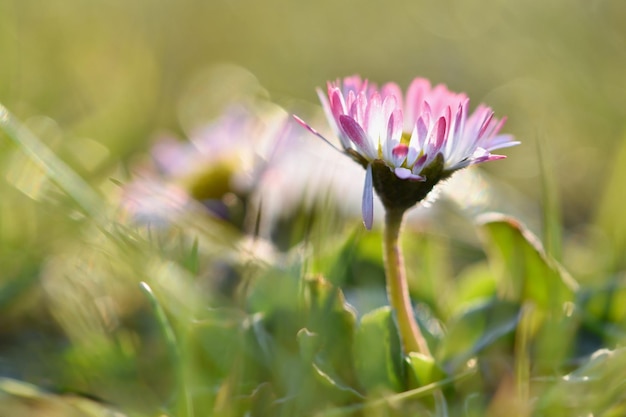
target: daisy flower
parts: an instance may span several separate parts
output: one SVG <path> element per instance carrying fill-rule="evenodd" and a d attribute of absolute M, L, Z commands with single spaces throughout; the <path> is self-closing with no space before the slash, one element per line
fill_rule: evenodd
<path fill-rule="evenodd" d="M 404 95 L 396 83 L 387 83 L 380 88 L 357 76 L 350 76 L 341 81 L 328 82 L 326 94 L 318 88 L 318 94 L 327 118 L 341 144 L 343 151 L 366 169 L 366 176 L 362 202 L 362 213 L 365 226 L 370 229 L 373 222 L 373 189 L 377 192 L 387 211 L 403 212 L 423 199 L 439 181 L 448 177 L 455 171 L 474 164 L 500 159 L 506 156 L 490 153 L 495 150 L 520 144 L 509 135 L 499 133 L 506 119 L 496 119 L 491 108 L 481 104 L 473 112 L 469 112 L 469 99 L 465 94 L 451 92 L 442 84 L 434 86 L 424 78 L 415 78 Z M 311 132 L 330 144 L 329 140 L 298 117 L 294 116 L 297 121 Z"/>

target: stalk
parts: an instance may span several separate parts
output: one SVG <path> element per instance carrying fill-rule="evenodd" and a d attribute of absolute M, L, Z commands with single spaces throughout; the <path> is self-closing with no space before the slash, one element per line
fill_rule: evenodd
<path fill-rule="evenodd" d="M 383 254 L 388 296 L 390 304 L 395 312 L 405 353 L 416 352 L 426 355 L 431 356 L 428 346 L 415 319 L 409 294 L 403 258 L 399 240 L 404 210 L 386 210 L 383 240 Z"/>

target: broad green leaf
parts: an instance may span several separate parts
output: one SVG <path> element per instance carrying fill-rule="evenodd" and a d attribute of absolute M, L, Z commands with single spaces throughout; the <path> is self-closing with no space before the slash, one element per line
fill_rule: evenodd
<path fill-rule="evenodd" d="M 555 312 L 562 311 L 573 301 L 578 285 L 562 267 L 553 259 L 546 255 L 538 239 L 516 220 L 512 218 L 497 214 L 489 214 L 482 217 L 480 221 L 490 261 L 493 266 L 497 281 L 498 291 L 501 297 L 521 303 L 528 301 L 535 303 L 542 310 Z"/>
<path fill-rule="evenodd" d="M 319 335 L 319 344 L 324 352 L 325 358 L 338 368 L 346 368 L 346 373 L 351 371 L 350 361 L 346 361 L 352 350 L 352 344 L 355 330 L 356 314 L 352 307 L 346 302 L 342 291 L 318 275 L 317 277 L 305 279 L 302 300 L 302 314 L 306 321 L 307 328 Z"/>
<path fill-rule="evenodd" d="M 345 398 L 347 393 L 349 398 L 354 399 L 354 395 L 360 395 L 351 387 L 357 385 L 352 357 L 355 329 L 356 315 L 351 306 L 347 304 L 341 290 L 320 277 L 305 279 L 302 300 L 302 314 L 306 319 L 307 332 L 300 331 L 298 335 L 301 353 L 304 360 L 313 363 L 313 371 L 317 380 L 326 386 L 331 387 L 341 396 Z"/>
<path fill-rule="evenodd" d="M 342 311 L 344 308 L 345 300 L 340 290 L 322 277 L 318 275 L 313 277 L 306 278 L 304 281 L 304 307 L 310 309 L 310 314 L 323 314 L 332 311 Z"/>
<path fill-rule="evenodd" d="M 298 345 L 300 350 L 300 355 L 304 361 L 313 361 L 321 345 L 319 335 L 315 333 L 311 332 L 307 329 L 303 327 L 297 334 Z"/>
<path fill-rule="evenodd" d="M 341 333 L 345 336 L 345 331 L 350 331 L 356 320 L 356 314 L 352 308 L 346 303 L 345 298 L 342 292 L 339 288 L 334 286 L 320 276 L 305 279 L 304 286 L 302 307 L 310 328 L 314 331 L 321 327 L 326 328 L 330 325 L 339 325 Z M 340 323 L 329 322 L 329 319 L 338 320 Z"/>
<path fill-rule="evenodd" d="M 345 401 L 346 400 L 362 399 L 364 396 L 356 390 L 343 381 L 340 376 L 335 373 L 333 369 L 324 362 L 317 359 L 312 365 L 313 371 L 316 378 L 323 386 L 333 389 L 335 392 L 334 399 L 341 398 Z"/>
<path fill-rule="evenodd" d="M 312 372 L 316 380 L 323 386 L 335 391 L 335 397 L 342 397 L 349 400 L 353 400 L 356 398 L 363 398 L 363 395 L 344 381 L 341 376 L 337 374 L 331 365 L 324 358 L 325 354 L 319 335 L 311 332 L 304 328 L 299 331 L 297 336 L 300 349 L 300 354 L 304 362 L 310 363 Z"/>
<path fill-rule="evenodd" d="M 390 307 L 382 307 L 363 316 L 356 332 L 354 352 L 356 372 L 360 383 L 368 391 L 388 390 L 397 392 L 404 389 L 405 381 L 402 350 L 398 330 Z"/>

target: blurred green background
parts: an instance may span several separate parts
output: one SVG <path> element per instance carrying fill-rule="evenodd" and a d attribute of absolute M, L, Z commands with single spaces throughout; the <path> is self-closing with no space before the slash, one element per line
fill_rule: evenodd
<path fill-rule="evenodd" d="M 626 2 L 620 0 L 430 1 L 319 0 L 315 1 L 254 0 L 67 0 L 52 2 L 37 0 L 0 0 L 0 102 L 20 118 L 77 172 L 97 186 L 107 183 L 149 147 L 157 133 L 170 130 L 184 137 L 193 118 L 214 117 L 226 102 L 251 93 L 267 97 L 291 110 L 308 112 L 318 102 L 314 89 L 329 80 L 356 73 L 380 83 L 395 81 L 405 88 L 416 75 L 447 84 L 451 90 L 468 92 L 474 106 L 482 101 L 492 107 L 498 117 L 509 116 L 503 131 L 513 133 L 523 144 L 505 152 L 510 158 L 485 168 L 496 178 L 520 191 L 535 209 L 526 220 L 533 222 L 544 204 L 558 203 L 566 240 L 565 263 L 580 278 L 594 279 L 600 269 L 609 274 L 624 268 L 626 241 L 626 135 Z M 64 352 L 66 340 L 57 336 L 56 324 L 44 311 L 37 290 L 24 293 L 45 268 L 50 271 L 49 254 L 67 250 L 69 236 L 82 236 L 79 226 L 68 219 L 67 205 L 31 201 L 40 198 L 36 172 L 0 132 L 0 168 L 7 181 L 0 181 L 0 277 L 4 285 L 0 299 L 2 335 L 10 342 L 3 345 L 4 358 L 42 354 L 41 345 Z M 17 372 L 15 376 L 48 375 L 61 371 L 61 365 L 42 357 L 21 363 L 18 373 L 12 363 L 0 363 L 6 373 Z M 548 199 L 543 194 L 544 177 L 554 184 Z M 79 355 L 68 362 L 92 361 Z M 547 164 L 542 171 L 539 148 Z"/>
<path fill-rule="evenodd" d="M 314 87 L 324 85 L 326 80 L 357 73 L 381 83 L 392 79 L 404 87 L 417 75 L 447 84 L 452 90 L 468 92 L 475 106 L 481 100 L 493 107 L 497 115 L 510 117 L 505 129 L 521 139 L 525 145 L 509 151 L 510 161 L 489 168 L 537 199 L 537 142 L 544 144 L 565 206 L 565 220 L 570 227 L 592 218 L 611 172 L 616 150 L 622 146 L 626 103 L 626 4 L 618 0 L 576 1 L 563 0 L 514 2 L 502 0 L 476 1 L 357 1 L 353 0 L 304 2 L 273 0 L 258 2 L 250 0 L 172 1 L 67 0 L 55 3 L 30 0 L 0 1 L 0 100 L 22 118 L 45 114 L 58 123 L 65 138 L 89 138 L 109 149 L 109 163 L 145 147 L 148 139 L 159 129 L 181 129 L 177 104 L 191 88 L 210 96 L 214 92 L 202 86 L 203 75 L 215 63 L 230 62 L 248 69 L 280 104 L 292 104 L 295 99 L 316 103 Z"/>

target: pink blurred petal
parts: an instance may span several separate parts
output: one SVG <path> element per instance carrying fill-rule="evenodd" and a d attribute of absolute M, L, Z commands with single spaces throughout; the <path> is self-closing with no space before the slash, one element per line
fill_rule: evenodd
<path fill-rule="evenodd" d="M 422 78 L 415 78 L 410 85 L 407 91 L 406 97 L 405 108 L 407 114 L 414 115 L 418 115 L 422 113 L 422 108 L 425 97 L 426 92 L 431 88 L 430 82 L 426 79 Z"/>
<path fill-rule="evenodd" d="M 390 96 L 394 96 L 396 98 L 397 106 L 402 109 L 403 107 L 402 98 L 403 100 L 403 95 L 402 91 L 399 86 L 395 83 L 390 82 L 383 85 L 381 89 L 381 93 L 382 97 Z"/>

